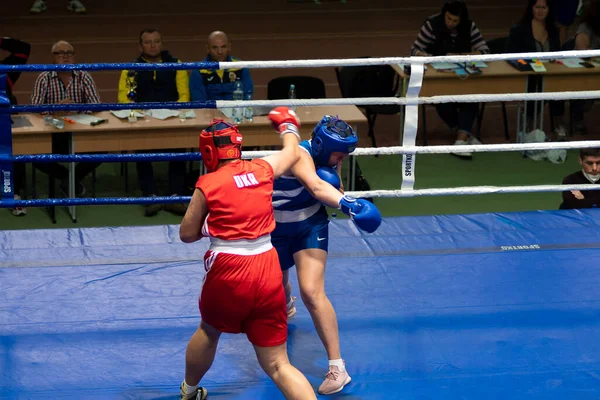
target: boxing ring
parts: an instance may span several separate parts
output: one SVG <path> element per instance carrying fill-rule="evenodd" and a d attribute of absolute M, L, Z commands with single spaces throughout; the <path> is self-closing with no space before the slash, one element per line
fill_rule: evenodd
<path fill-rule="evenodd" d="M 374 234 L 361 233 L 347 218 L 331 221 L 326 288 L 338 316 L 342 354 L 353 380 L 342 392 L 328 397 L 352 399 L 596 399 L 600 397 L 600 347 L 595 339 L 600 335 L 600 252 L 599 210 L 576 210 L 386 218 Z M 168 226 L 0 231 L 0 398 L 162 399 L 177 398 L 183 374 L 186 343 L 198 324 L 197 298 L 203 271 L 201 258 L 209 242 L 180 243 L 176 224 Z M 212 399 L 277 399 L 284 398 L 260 368 L 244 335 L 223 335 L 213 367 L 202 381 Z M 374 197 L 401 197 L 454 194 L 459 195 L 524 191 L 523 187 L 482 187 L 414 190 L 415 154 L 459 151 L 456 146 L 416 147 L 414 111 L 420 102 L 436 103 L 447 96 L 421 98 L 409 89 L 408 97 L 383 100 L 407 106 L 402 147 L 357 150 L 357 157 L 367 154 L 403 154 L 402 190 L 378 190 L 365 193 Z M 304 304 L 297 302 L 298 313 L 290 322 L 288 349 L 292 363 L 299 368 L 316 388 L 326 372 L 327 358 Z M 82 204 L 144 204 L 182 199 L 163 198 L 59 199 L 12 200 L 12 192 L 3 195 L 0 207 Z M 53 159 L 67 161 L 144 159 L 163 159 L 156 155 L 14 156 L 5 153 L 0 159 L 5 172 L 13 162 Z M 469 151 L 520 151 L 532 149 L 597 147 L 598 141 L 466 146 Z M 311 100 L 253 101 L 253 105 L 305 105 L 313 103 L 360 104 L 381 99 L 316 99 Z M 600 97 L 598 92 L 571 92 L 562 94 L 530 93 L 508 95 L 512 100 Z M 79 105 L 4 107 L 2 117 L 15 110 L 76 109 Z M 527 187 L 526 192 L 590 189 L 593 185 Z M 322 61 L 334 65 L 376 64 L 371 59 Z M 413 63 L 413 77 L 426 58 L 404 58 Z M 133 69 L 139 64 L 109 64 L 116 69 Z M 196 160 L 198 155 L 167 155 Z M 200 104 L 183 104 L 172 107 L 193 108 Z M 212 106 L 240 106 L 233 101 Z M 165 107 L 149 103 L 139 108 Z M 384 63 L 397 63 L 399 59 L 386 59 Z M 499 59 L 490 55 L 472 58 Z M 259 156 L 265 152 L 254 152 L 244 155 Z M 298 284 L 291 273 L 294 291 Z M 117 105 L 101 104 L 111 110 Z"/>
<path fill-rule="evenodd" d="M 445 398 L 450 399 L 597 399 L 599 394 L 600 347 L 596 339 L 600 333 L 599 318 L 600 235 L 598 210 L 388 218 L 374 235 L 361 235 L 348 220 L 332 221 L 326 289 L 338 315 L 342 351 L 353 380 L 336 398 L 363 399 Z M 1 268 L 0 398 L 176 399 L 184 367 L 185 347 L 199 321 L 196 299 L 203 270 L 198 258 L 207 249 L 205 240 L 189 246 L 178 241 L 178 226 L 164 226 L 1 232 L 1 246 L 10 266 Z M 224 335 L 214 364 L 203 381 L 213 399 L 279 399 L 283 397 L 259 367 L 245 336 Z M 296 317 L 291 321 L 288 347 L 291 360 L 316 387 L 320 384 L 327 359 L 305 306 L 298 300 Z"/>

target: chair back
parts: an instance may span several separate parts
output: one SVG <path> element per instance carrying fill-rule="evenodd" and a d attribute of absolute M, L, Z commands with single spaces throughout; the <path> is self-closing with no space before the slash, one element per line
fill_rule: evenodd
<path fill-rule="evenodd" d="M 376 66 L 353 66 L 336 68 L 336 73 L 342 97 L 347 98 L 374 97 L 394 97 L 397 93 L 399 81 L 399 76 L 390 65 L 378 65 Z M 370 112 L 385 114 L 394 114 L 400 112 L 400 106 L 378 105 L 376 106 L 363 106 Z"/>
<path fill-rule="evenodd" d="M 508 40 L 508 37 L 501 37 L 499 38 L 495 38 L 490 40 L 486 42 L 490 50 L 491 55 L 492 54 L 501 54 L 506 53 L 506 49 Z"/>
<path fill-rule="evenodd" d="M 308 76 L 283 76 L 272 79 L 268 84 L 267 91 L 267 96 L 269 100 L 283 99 L 287 99 L 289 94 L 290 85 L 294 84 L 297 99 L 326 98 L 326 91 L 324 82 L 320 78 Z"/>

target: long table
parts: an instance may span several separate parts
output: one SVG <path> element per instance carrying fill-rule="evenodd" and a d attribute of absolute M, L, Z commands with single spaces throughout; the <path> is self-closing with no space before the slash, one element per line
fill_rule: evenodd
<path fill-rule="evenodd" d="M 547 72 L 542 73 L 544 85 L 542 89 L 546 92 L 577 91 L 600 90 L 600 67 L 590 68 L 569 68 L 556 63 L 545 63 Z"/>
<path fill-rule="evenodd" d="M 527 76 L 532 75 L 538 75 L 543 77 L 545 91 L 573 91 L 600 90 L 600 67 L 590 68 L 570 68 L 555 62 L 543 62 L 546 72 L 518 71 L 506 61 L 495 61 L 486 63 L 489 67 L 482 69 L 481 75 L 470 75 L 466 78 L 459 78 L 453 71 L 439 71 L 430 66 L 425 70 L 420 96 L 426 97 L 437 95 L 520 93 L 524 92 L 526 88 Z M 406 77 L 402 66 L 393 65 L 394 70 L 402 76 Z"/>
<path fill-rule="evenodd" d="M 482 74 L 478 75 L 469 75 L 465 78 L 461 78 L 453 72 L 449 72 L 439 71 L 429 66 L 427 71 L 424 74 L 423 84 L 420 96 L 448 95 L 479 94 L 494 94 L 524 92 L 526 89 L 526 80 L 523 75 L 531 74 L 517 71 L 506 62 L 492 62 L 487 63 L 488 67 L 482 70 Z"/>
<path fill-rule="evenodd" d="M 517 71 L 505 61 L 486 63 L 488 68 L 482 69 L 481 75 L 467 75 L 467 77 L 459 77 L 455 72 L 438 70 L 429 65 L 423 75 L 423 80 L 419 95 L 421 97 L 426 97 L 442 95 L 490 94 L 515 93 L 527 92 L 527 82 L 526 75 L 533 73 Z M 393 65 L 394 70 L 401 76 L 404 81 L 403 87 L 405 91 L 408 87 L 407 81 L 408 77 L 404 72 L 403 66 L 397 65 Z M 423 143 L 427 145 L 426 119 L 423 111 L 422 121 Z M 402 97 L 406 93 L 400 93 Z M 401 122 L 401 130 L 404 126 Z"/>
<path fill-rule="evenodd" d="M 467 78 L 461 78 L 452 71 L 439 71 L 428 65 L 423 77 L 423 81 L 419 96 L 426 97 L 440 95 L 483 94 L 493 94 L 517 92 L 524 92 L 526 88 L 526 79 L 523 77 L 533 72 L 519 72 L 504 61 L 485 63 L 489 66 L 482 70 L 482 74 L 478 75 L 468 75 Z M 402 76 L 404 76 L 403 66 L 393 65 L 394 70 Z"/>
<path fill-rule="evenodd" d="M 465 78 L 461 78 L 451 71 L 439 71 L 430 66 L 424 73 L 422 85 L 419 96 L 424 97 L 442 95 L 485 94 L 522 93 L 527 92 L 528 75 L 537 75 L 542 77 L 542 91 L 550 92 L 600 90 L 600 67 L 590 68 L 570 68 L 555 62 L 543 62 L 546 72 L 519 71 L 505 61 L 486 62 L 488 67 L 483 69 L 481 75 L 469 75 Z M 540 107 L 542 111 L 540 120 L 535 122 L 535 127 L 543 129 L 543 102 L 539 101 L 528 106 Z M 407 79 L 402 66 L 393 65 L 394 70 L 403 78 Z M 525 128 L 526 120 L 517 118 L 517 130 Z"/>
<path fill-rule="evenodd" d="M 218 110 L 201 109 L 195 110 L 196 118 L 181 120 L 177 117 L 160 120 L 150 117 L 138 118 L 137 122 L 131 123 L 124 119 L 119 119 L 109 112 L 101 112 L 94 115 L 109 122 L 94 126 L 66 123 L 63 131 L 45 125 L 42 116 L 35 114 L 26 114 L 32 126 L 13 129 L 13 154 L 30 154 L 51 153 L 51 134 L 72 134 L 74 153 L 99 152 L 112 152 L 134 150 L 146 150 L 180 148 L 197 148 L 200 130 L 204 128 L 215 118 L 228 119 Z M 366 127 L 367 119 L 356 106 L 325 106 L 321 107 L 298 107 L 296 112 L 301 122 L 300 132 L 303 139 L 308 139 L 314 126 L 326 114 L 335 115 L 358 128 Z M 281 143 L 279 137 L 275 133 L 267 116 L 255 116 L 252 122 L 245 122 L 239 125 L 244 139 L 244 146 L 275 146 Z"/>
<path fill-rule="evenodd" d="M 43 116 L 37 114 L 20 114 L 26 117 L 32 126 L 13 128 L 13 154 L 52 154 L 52 135 L 69 135 L 71 142 L 71 154 L 80 153 L 114 152 L 142 150 L 179 149 L 184 148 L 197 149 L 200 132 L 215 118 L 228 119 L 221 111 L 213 109 L 196 109 L 196 118 L 181 120 L 176 117 L 161 120 L 150 117 L 138 118 L 137 122 L 130 123 L 127 119 L 120 119 L 109 112 L 100 112 L 93 115 L 107 120 L 107 122 L 94 126 L 79 123 L 71 124 L 65 123 L 64 129 L 60 130 L 44 124 Z M 303 139 L 309 139 L 314 126 L 326 115 L 335 115 L 354 126 L 357 132 L 366 132 L 367 120 L 363 113 L 355 106 L 317 106 L 313 107 L 297 107 L 296 112 L 301 122 L 300 134 Z M 280 138 L 273 129 L 267 116 L 255 116 L 253 121 L 240 124 L 240 130 L 243 136 L 243 145 L 250 147 L 277 146 L 281 144 Z M 69 197 L 74 198 L 74 172 L 73 163 L 69 163 L 70 176 L 69 189 Z M 73 221 L 76 222 L 75 207 L 69 207 Z M 51 197 L 54 195 L 53 186 L 51 182 Z M 51 217 L 54 220 L 52 210 Z"/>

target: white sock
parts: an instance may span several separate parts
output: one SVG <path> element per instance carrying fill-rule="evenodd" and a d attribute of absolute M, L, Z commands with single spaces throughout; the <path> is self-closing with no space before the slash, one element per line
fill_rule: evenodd
<path fill-rule="evenodd" d="M 184 379 L 183 384 L 183 390 L 186 395 L 190 395 L 196 392 L 198 388 L 198 385 L 193 386 L 189 386 Z"/>
<path fill-rule="evenodd" d="M 345 365 L 343 359 L 337 359 L 333 360 L 329 360 L 329 366 L 337 366 L 341 373 L 345 371 Z"/>

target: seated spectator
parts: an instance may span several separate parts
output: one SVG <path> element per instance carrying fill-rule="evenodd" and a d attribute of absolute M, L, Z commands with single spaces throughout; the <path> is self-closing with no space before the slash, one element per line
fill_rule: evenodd
<path fill-rule="evenodd" d="M 35 105 L 44 104 L 67 104 L 71 103 L 96 104 L 101 102 L 92 75 L 85 71 L 49 71 L 40 73 L 35 82 L 30 102 Z M 65 41 L 59 41 L 52 46 L 52 54 L 55 64 L 75 64 L 75 51 L 73 46 Z M 61 181 L 61 188 L 64 192 L 68 192 L 68 169 L 64 166 L 57 163 L 35 163 L 34 166 L 41 171 L 48 174 Z M 79 197 L 85 193 L 85 188 L 82 183 L 82 179 L 102 163 L 84 162 L 77 164 L 75 171 L 76 193 Z M 69 142 L 68 135 L 56 135 L 53 144 L 53 151 L 58 154 L 69 154 Z M 63 112 L 57 112 L 53 115 L 60 116 L 67 114 Z"/>
<path fill-rule="evenodd" d="M 79 13 L 86 13 L 87 10 L 80 0 L 67 0 L 67 9 L 72 12 Z M 47 10 L 46 0 L 35 0 L 30 9 L 30 13 L 38 14 Z"/>
<path fill-rule="evenodd" d="M 187 72 L 183 70 L 133 71 L 131 77 L 128 70 L 123 70 L 120 77 L 118 92 L 118 99 L 119 103 L 138 102 L 189 102 L 189 81 Z M 162 35 L 155 29 L 144 29 L 139 36 L 139 47 L 142 54 L 133 62 L 140 63 L 173 63 L 180 61 L 163 48 Z M 183 195 L 185 190 L 185 183 L 186 165 L 184 161 L 169 161 L 169 196 Z M 136 164 L 139 183 L 144 197 L 157 196 L 158 191 L 154 176 L 153 166 L 151 162 L 140 162 Z M 164 210 L 183 216 L 186 211 L 186 204 L 164 204 Z M 163 204 L 147 204 L 145 208 L 145 216 L 154 216 L 163 208 Z M 135 99 L 129 99 L 128 94 L 129 90 L 127 83 L 132 77 L 137 85 Z M 170 152 L 184 152 L 184 149 L 169 149 Z M 166 150 L 155 150 L 156 154 Z M 138 153 L 145 153 L 152 152 L 145 150 Z"/>
<path fill-rule="evenodd" d="M 565 44 L 565 50 L 569 50 L 573 49 L 580 50 L 585 50 L 600 49 L 600 0 L 592 0 L 588 4 L 583 16 L 582 21 L 578 27 L 574 37 Z M 571 100 L 571 109 L 573 121 L 573 130 L 575 134 L 583 134 L 587 131 L 584 121 L 584 114 L 585 110 L 593 105 L 594 100 Z"/>
<path fill-rule="evenodd" d="M 245 68 L 233 68 L 225 70 L 211 70 L 205 69 L 192 71 L 190 78 L 190 91 L 192 101 L 219 100 L 233 100 L 233 96 L 234 84 L 237 79 L 241 79 L 246 97 L 253 95 L 254 88 L 249 69 Z M 224 32 L 216 31 L 210 34 L 208 38 L 207 47 L 208 56 L 202 61 L 211 62 L 233 62 L 240 60 L 230 55 L 231 43 Z"/>
<path fill-rule="evenodd" d="M 446 0 L 441 12 L 428 18 L 423 25 L 418 36 L 411 49 L 411 56 L 437 56 L 467 54 L 489 54 L 489 49 L 481 33 L 473 21 L 469 19 L 467 5 L 461 0 Z M 440 117 L 452 131 L 456 133 L 455 145 L 477 144 L 480 142 L 471 135 L 472 127 L 478 113 L 478 103 L 446 103 L 444 104 L 436 104 L 436 109 Z M 452 153 L 460 157 L 471 158 L 472 154 L 468 152 L 462 153 Z"/>
<path fill-rule="evenodd" d="M 562 184 L 568 185 L 587 184 L 596 184 L 600 183 L 600 148 L 581 149 L 578 161 L 582 168 L 580 171 L 571 174 L 564 178 Z M 562 192 L 563 201 L 559 208 L 562 209 L 576 209 L 600 207 L 600 190 L 589 190 L 585 191 L 573 190 Z"/>
<path fill-rule="evenodd" d="M 506 53 L 553 52 L 561 50 L 560 35 L 555 23 L 554 6 L 552 0 L 529 0 L 522 18 L 516 25 L 511 28 L 508 38 Z M 561 140 L 566 140 L 566 132 L 564 128 L 564 101 L 550 101 L 549 106 L 551 116 L 559 119 L 555 131 L 556 139 Z M 542 75 L 529 75 L 528 80 L 528 92 L 539 92 L 542 88 Z M 535 109 L 533 101 L 527 103 L 527 133 L 533 128 L 533 118 Z"/>
<path fill-rule="evenodd" d="M 4 65 L 22 65 L 27 63 L 31 49 L 31 45 L 23 41 L 7 37 L 0 37 L 0 49 L 9 53 L 0 63 Z M 14 199 L 19 201 L 24 195 L 25 179 L 25 163 L 13 163 Z M 17 100 L 13 93 L 13 87 L 20 76 L 22 72 L 14 71 L 7 73 L 7 77 L 6 92 L 10 100 L 11 104 L 17 104 Z M 10 210 L 14 216 L 23 216 L 27 213 L 26 208 L 22 207 L 17 207 Z"/>

